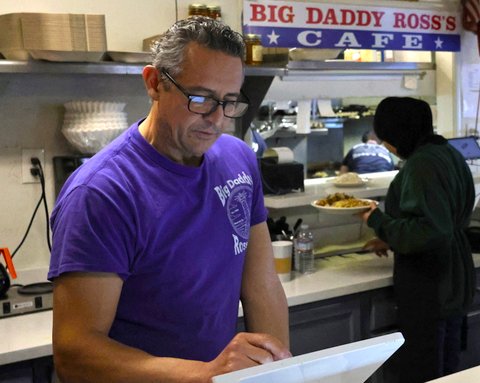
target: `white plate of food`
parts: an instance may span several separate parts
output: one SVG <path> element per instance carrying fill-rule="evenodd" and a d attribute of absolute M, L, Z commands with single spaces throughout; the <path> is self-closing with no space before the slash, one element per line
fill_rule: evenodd
<path fill-rule="evenodd" d="M 360 187 L 365 185 L 369 182 L 368 178 L 360 177 L 357 173 L 351 172 L 347 173 L 345 173 L 335 177 L 332 181 L 335 187 Z"/>
<path fill-rule="evenodd" d="M 328 214 L 354 214 L 369 210 L 372 202 L 378 205 L 378 202 L 373 200 L 367 199 L 359 199 L 347 194 L 343 193 L 336 193 L 332 195 L 329 195 L 325 198 L 312 201 L 311 205 L 319 210 L 320 212 Z"/>

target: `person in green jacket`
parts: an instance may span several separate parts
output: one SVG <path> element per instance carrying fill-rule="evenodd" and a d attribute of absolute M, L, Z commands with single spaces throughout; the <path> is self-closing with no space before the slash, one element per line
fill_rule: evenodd
<path fill-rule="evenodd" d="M 475 192 L 472 174 L 462 155 L 441 136 L 434 134 L 431 109 L 426 102 L 408 97 L 389 97 L 379 102 L 374 119 L 374 131 L 390 151 L 406 162 L 392 181 L 387 192 L 384 213 L 372 202 L 371 209 L 361 215 L 363 220 L 375 231 L 377 238 L 365 243 L 365 248 L 381 256 L 391 250 L 394 255 L 394 291 L 398 312 L 399 328 L 405 338 L 405 343 L 398 353 L 398 375 L 400 383 L 421 383 L 458 371 L 461 345 L 462 321 L 475 293 L 475 271 L 470 247 L 465 233 L 474 207 Z"/>

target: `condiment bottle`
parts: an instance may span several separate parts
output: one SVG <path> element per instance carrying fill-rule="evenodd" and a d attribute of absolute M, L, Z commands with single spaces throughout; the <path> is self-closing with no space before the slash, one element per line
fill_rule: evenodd
<path fill-rule="evenodd" d="M 206 5 L 204 4 L 190 4 L 188 8 L 188 16 L 193 16 L 197 15 L 204 16 L 208 16 L 208 10 Z"/>
<path fill-rule="evenodd" d="M 245 63 L 249 65 L 257 65 L 263 63 L 263 49 L 261 43 L 260 35 L 254 34 L 246 34 L 244 38 L 246 46 L 246 56 Z"/>
<path fill-rule="evenodd" d="M 221 20 L 221 7 L 219 6 L 213 5 L 209 5 L 208 7 L 207 5 L 208 15 L 211 19 Z"/>

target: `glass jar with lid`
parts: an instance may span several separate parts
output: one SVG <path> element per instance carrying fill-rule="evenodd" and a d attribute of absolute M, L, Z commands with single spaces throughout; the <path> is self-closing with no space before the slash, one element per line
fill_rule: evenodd
<path fill-rule="evenodd" d="M 221 7 L 216 5 L 208 5 L 207 8 L 208 12 L 208 16 L 213 19 L 220 20 L 221 20 Z"/>
<path fill-rule="evenodd" d="M 257 34 L 246 34 L 244 37 L 246 48 L 246 54 L 245 63 L 248 65 L 260 65 L 263 61 L 263 49 L 261 43 L 261 36 Z"/>
<path fill-rule="evenodd" d="M 203 16 L 208 16 L 208 10 L 207 5 L 203 4 L 190 4 L 188 7 L 188 16 L 194 16 L 198 15 Z"/>

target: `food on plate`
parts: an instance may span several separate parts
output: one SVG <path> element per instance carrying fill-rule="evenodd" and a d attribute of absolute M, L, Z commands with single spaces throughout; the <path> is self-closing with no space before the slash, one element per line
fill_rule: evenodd
<path fill-rule="evenodd" d="M 323 171 L 318 171 L 313 174 L 313 178 L 325 178 L 329 176 L 327 172 Z"/>
<path fill-rule="evenodd" d="M 328 207 L 345 208 L 360 207 L 366 207 L 370 206 L 370 201 L 358 199 L 351 195 L 343 193 L 335 193 L 334 194 L 330 194 L 325 198 L 314 201 L 317 206 Z"/>
<path fill-rule="evenodd" d="M 329 194 L 326 198 L 315 201 L 315 204 L 319 206 L 332 206 L 335 202 L 343 200 L 351 199 L 355 198 L 353 196 L 343 193 L 335 193 L 333 194 Z"/>
<path fill-rule="evenodd" d="M 340 175 L 334 179 L 335 183 L 340 184 L 360 184 L 364 182 L 359 176 L 357 173 L 353 172 L 349 172 Z"/>
<path fill-rule="evenodd" d="M 335 202 L 331 207 L 344 208 L 362 207 L 366 207 L 370 206 L 370 201 L 361 200 L 353 198 L 351 199 L 342 200 Z"/>

